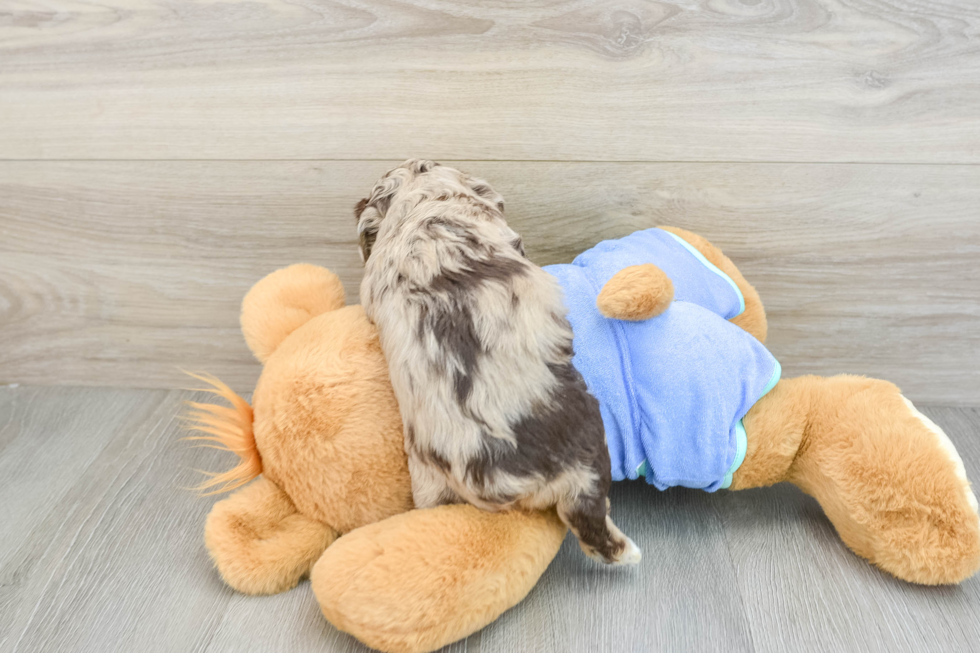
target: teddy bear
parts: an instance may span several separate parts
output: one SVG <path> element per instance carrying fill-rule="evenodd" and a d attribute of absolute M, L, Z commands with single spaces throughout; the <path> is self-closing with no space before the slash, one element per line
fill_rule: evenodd
<path fill-rule="evenodd" d="M 702 236 L 666 226 L 597 245 L 568 266 L 547 267 L 564 286 L 575 335 L 575 359 L 601 402 L 615 478 L 641 478 L 661 488 L 673 485 L 736 490 L 789 482 L 816 498 L 846 545 L 855 553 L 897 578 L 920 584 L 959 583 L 980 568 L 980 516 L 962 462 L 948 438 L 889 382 L 855 376 L 780 378 L 778 362 L 762 347 L 768 327 L 759 295 L 727 257 Z M 326 619 L 373 648 L 394 653 L 432 651 L 479 630 L 526 597 L 556 554 L 567 531 L 554 512 L 485 512 L 465 504 L 413 510 L 401 421 L 376 331 L 359 305 L 347 305 L 340 278 L 324 268 L 300 263 L 272 273 L 254 285 L 242 302 L 241 325 L 247 345 L 264 366 L 250 404 L 214 377 L 198 376 L 231 406 L 193 402 L 190 416 L 204 440 L 238 454 L 239 465 L 206 481 L 203 491 L 236 491 L 213 506 L 205 526 L 205 544 L 224 582 L 245 594 L 270 594 L 289 590 L 307 575 Z M 675 423 L 695 435 L 677 449 L 659 432 Z M 679 374 L 691 362 L 714 365 L 700 382 Z M 726 364 L 739 368 L 734 387 L 712 387 Z M 694 402 L 685 399 L 697 384 L 709 384 Z M 715 398 L 707 421 L 696 415 Z M 631 375 L 626 385 L 615 379 L 619 373 Z M 681 352 L 658 356 L 667 345 Z M 589 283 L 573 282 L 584 273 Z M 606 348 L 620 350 L 616 360 Z"/>

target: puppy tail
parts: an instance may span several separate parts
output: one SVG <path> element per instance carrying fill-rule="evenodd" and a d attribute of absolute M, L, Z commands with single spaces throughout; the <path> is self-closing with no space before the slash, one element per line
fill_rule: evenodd
<path fill-rule="evenodd" d="M 218 396 L 230 403 L 231 407 L 209 403 L 187 402 L 188 409 L 184 416 L 190 429 L 201 434 L 184 438 L 188 440 L 204 442 L 201 446 L 234 452 L 239 458 L 239 463 L 230 470 L 220 473 L 206 473 L 210 478 L 193 489 L 205 495 L 228 492 L 244 485 L 262 473 L 263 465 L 254 437 L 252 408 L 246 401 L 225 384 L 213 376 L 188 373 L 192 377 L 207 384 L 208 387 L 197 389 Z"/>

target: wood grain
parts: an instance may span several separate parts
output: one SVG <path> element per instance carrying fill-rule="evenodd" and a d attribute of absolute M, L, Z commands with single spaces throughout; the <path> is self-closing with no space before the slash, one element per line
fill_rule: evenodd
<path fill-rule="evenodd" d="M 107 435 L 138 427 L 159 404 L 165 392 L 120 390 L 107 394 L 99 390 L 74 388 L 12 390 L 0 387 L 0 522 L 3 526 L 0 530 L 0 650 L 10 651 L 23 633 L 22 627 L 40 611 L 39 598 L 44 588 L 57 586 L 60 579 L 56 568 L 67 556 L 68 540 L 78 535 L 78 522 L 93 517 L 75 506 L 80 481 L 104 453 Z"/>
<path fill-rule="evenodd" d="M 30 517 L 29 527 L 0 549 L 4 578 L 17 581 L 3 584 L 11 610 L 4 610 L 0 630 L 0 650 L 16 652 L 41 651 L 201 651 L 233 593 L 209 572 L 210 563 L 201 543 L 202 523 L 210 504 L 186 489 L 202 477 L 190 466 L 212 468 L 219 464 L 216 452 L 190 448 L 175 419 L 189 393 L 121 390 L 103 391 L 58 388 L 39 391 L 22 388 L 0 390 L 0 402 L 11 396 L 31 418 L 14 423 L 21 449 L 0 452 L 1 462 L 20 471 L 2 485 L 0 500 L 3 504 L 30 502 L 37 488 L 53 485 L 64 489 Z M 75 417 L 78 403 L 85 419 Z"/>
<path fill-rule="evenodd" d="M 0 159 L 387 159 L 418 155 L 451 159 L 691 161 L 980 162 L 980 47 L 980 10 L 974 0 L 660 0 L 514 2 L 258 0 L 98 0 L 91 2 L 27 0 L 0 9 Z"/>
<path fill-rule="evenodd" d="M 176 441 L 159 439 L 161 423 L 172 424 L 178 404 L 166 401 L 167 392 L 120 390 L 107 393 L 88 389 L 68 388 L 40 389 L 0 389 L 0 416 L 10 417 L 3 430 L 7 444 L 0 452 L 0 505 L 4 506 L 4 533 L 0 554 L 4 609 L 0 611 L 0 651 L 78 650 L 124 650 L 125 636 L 139 629 L 147 610 L 162 617 L 141 634 L 171 637 L 170 642 L 180 643 L 184 633 L 164 633 L 168 621 L 207 619 L 208 591 L 198 591 L 182 596 L 175 591 L 182 572 L 164 573 L 191 534 L 175 513 L 188 506 L 180 501 L 172 481 L 188 472 L 168 468 L 165 487 L 146 482 L 145 475 L 163 462 L 157 454 L 174 446 Z M 167 500 L 149 508 L 142 500 L 156 493 L 164 493 Z M 199 509 L 184 515 L 195 522 L 204 516 Z M 151 521 L 157 528 L 144 528 Z M 95 637 L 105 649 L 90 640 Z"/>
<path fill-rule="evenodd" d="M 507 198 L 509 221 L 524 236 L 530 256 L 540 264 L 566 262 L 596 242 L 660 224 L 675 224 L 702 234 L 724 249 L 760 291 L 770 316 L 770 346 L 788 375 L 849 372 L 882 377 L 898 383 L 912 400 L 945 405 L 980 404 L 980 222 L 980 167 L 811 164 L 656 164 L 463 162 L 456 165 L 489 179 Z M 278 267 L 305 260 L 337 270 L 355 302 L 361 269 L 354 239 L 352 207 L 391 163 L 383 162 L 10 162 L 0 164 L 0 382 L 183 387 L 188 383 L 178 368 L 210 370 L 243 392 L 252 390 L 259 368 L 246 349 L 236 323 L 240 300 L 252 283 Z"/>
<path fill-rule="evenodd" d="M 217 469 L 228 464 L 227 454 L 189 447 L 174 416 L 192 393 L 177 391 L 65 388 L 0 387 L 0 586 L 0 650 L 12 653 L 221 652 L 361 653 L 369 650 L 323 620 L 307 583 L 279 596 L 251 597 L 236 594 L 222 584 L 205 553 L 201 535 L 211 501 L 182 490 L 200 478 L 194 468 Z M 661 493 L 639 481 L 614 484 L 611 501 L 617 522 L 644 548 L 645 559 L 637 569 L 607 570 L 586 561 L 570 537 L 537 586 L 523 602 L 482 631 L 445 649 L 443 653 L 589 653 L 593 651 L 711 651 L 772 653 L 837 651 L 941 653 L 972 650 L 980 639 L 980 576 L 955 587 L 918 587 L 892 579 L 858 559 L 843 546 L 817 505 L 790 486 L 714 495 L 680 488 Z M 946 431 L 960 452 L 970 479 L 980 478 L 980 409 L 921 408 Z"/>
<path fill-rule="evenodd" d="M 980 625 L 975 616 L 980 609 L 980 582 L 975 578 L 955 587 L 925 587 L 908 584 L 879 572 L 853 554 L 845 547 L 815 501 L 788 485 L 774 488 L 720 494 L 714 505 L 723 523 L 757 653 L 821 650 L 882 652 L 974 650 L 980 638 Z M 970 479 L 980 478 L 980 413 L 977 409 L 927 408 L 922 411 L 943 427 L 959 451 Z"/>
<path fill-rule="evenodd" d="M 613 570 L 596 566 L 584 558 L 574 538 L 567 538 L 554 562 L 526 601 L 480 634 L 484 651 L 520 651 L 539 650 L 559 652 L 628 651 L 719 651 L 723 641 L 729 651 L 752 651 L 752 638 L 743 602 L 730 561 L 724 529 L 711 506 L 712 497 L 705 492 L 675 491 L 660 492 L 641 481 L 616 483 L 610 495 L 616 523 L 640 545 L 645 558 L 637 568 Z"/>

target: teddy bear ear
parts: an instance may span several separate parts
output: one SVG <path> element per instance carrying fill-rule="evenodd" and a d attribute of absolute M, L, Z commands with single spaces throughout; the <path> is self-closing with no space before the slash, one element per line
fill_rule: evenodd
<path fill-rule="evenodd" d="M 258 360 L 263 364 L 287 336 L 314 317 L 343 307 L 345 303 L 345 292 L 339 277 L 328 269 L 310 264 L 296 264 L 269 274 L 253 286 L 243 299 L 240 321 L 244 337 L 249 347 Z"/>

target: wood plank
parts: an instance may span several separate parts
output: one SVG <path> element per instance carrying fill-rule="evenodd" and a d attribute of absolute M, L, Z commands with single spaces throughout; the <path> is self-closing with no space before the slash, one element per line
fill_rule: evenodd
<path fill-rule="evenodd" d="M 88 436 L 93 432 L 114 433 L 130 429 L 139 424 L 161 401 L 165 391 L 120 390 L 112 394 L 111 402 L 106 402 L 104 393 L 88 388 L 53 388 L 49 389 L 0 387 L 0 521 L 5 527 L 0 536 L 6 548 L 31 532 L 33 523 L 46 515 L 52 505 L 64 500 L 73 483 L 101 455 L 103 442 L 92 442 Z M 58 475 L 49 478 L 39 477 L 37 469 L 59 469 Z"/>
<path fill-rule="evenodd" d="M 303 581 L 296 589 L 275 596 L 250 596 L 235 594 L 229 603 L 226 613 L 201 653 L 238 653 L 242 651 L 257 653 L 316 651 L 342 651 L 346 653 L 365 652 L 371 651 L 352 637 L 337 630 L 324 619 L 307 581 Z"/>
<path fill-rule="evenodd" d="M 248 596 L 236 594 L 229 603 L 225 615 L 202 653 L 239 653 L 244 650 L 253 653 L 296 653 L 308 651 L 347 653 L 369 653 L 373 651 L 348 634 L 339 631 L 324 619 L 307 580 L 303 581 L 296 589 L 274 596 Z M 444 647 L 439 653 L 480 653 L 480 632 L 471 637 Z"/>
<path fill-rule="evenodd" d="M 678 489 L 661 492 L 642 481 L 615 483 L 610 494 L 615 522 L 643 549 L 644 559 L 637 568 L 615 569 L 599 566 L 585 558 L 573 537 L 567 537 L 556 559 L 524 602 L 481 632 L 481 651 L 539 651 L 551 653 L 609 651 L 714 651 L 750 652 L 754 650 L 742 597 L 734 576 L 724 530 L 711 505 L 713 497 L 701 491 Z"/>
<path fill-rule="evenodd" d="M 524 234 L 530 256 L 541 264 L 566 262 L 598 241 L 660 224 L 675 224 L 705 235 L 728 253 L 760 291 L 770 314 L 770 346 L 788 375 L 849 372 L 882 377 L 898 383 L 912 400 L 945 405 L 980 404 L 980 219 L 980 166 L 939 166 L 764 164 L 654 164 L 461 162 L 459 166 L 488 179 L 506 196 L 510 223 Z M 323 264 L 339 272 L 354 302 L 361 272 L 350 208 L 391 164 L 384 162 L 7 162 L 0 165 L 0 382 L 177 387 L 188 385 L 178 368 L 210 370 L 244 393 L 252 389 L 259 369 L 245 347 L 236 324 L 240 300 L 252 283 L 278 267 L 301 261 Z"/>
<path fill-rule="evenodd" d="M 20 634 L 14 626 L 22 623 L 36 606 L 36 589 L 43 581 L 52 582 L 50 565 L 62 552 L 58 540 L 64 536 L 66 521 L 51 518 L 52 512 L 63 518 L 67 506 L 69 514 L 74 512 L 73 501 L 78 482 L 103 454 L 107 439 L 112 435 L 136 429 L 162 401 L 166 391 L 128 390 L 105 391 L 91 388 L 18 388 L 0 387 L 0 525 L 0 626 L 0 650 L 9 651 Z"/>
<path fill-rule="evenodd" d="M 472 637 L 442 649 L 443 653 L 507 652 L 532 650 L 550 653 L 631 650 L 713 650 L 723 641 L 730 652 L 752 651 L 751 639 L 720 522 L 710 506 L 711 497 L 698 491 L 661 493 L 641 483 L 626 483 L 615 486 L 612 496 L 618 524 L 634 537 L 648 543 L 648 560 L 637 570 L 612 570 L 600 567 L 584 558 L 573 538 L 568 538 L 546 574 L 524 602 Z M 253 651 L 368 650 L 324 622 L 305 583 L 295 591 L 275 597 L 240 597 L 233 600 L 206 652 L 239 651 L 246 647 Z"/>
<path fill-rule="evenodd" d="M 201 479 L 192 467 L 214 468 L 219 465 L 217 452 L 192 448 L 184 441 L 175 416 L 191 393 L 123 390 L 0 389 L 0 403 L 14 392 L 14 403 L 26 397 L 31 417 L 18 425 L 20 449 L 5 447 L 0 453 L 0 466 L 20 470 L 2 483 L 2 503 L 16 505 L 15 513 L 24 513 L 47 491 L 51 502 L 34 515 L 18 538 L 4 537 L 0 545 L 5 610 L 0 611 L 0 649 L 14 653 L 37 651 L 202 651 L 233 595 L 213 571 L 202 543 L 203 521 L 211 503 L 184 489 Z M 45 490 L 50 485 L 66 491 L 56 493 Z M 85 403 L 79 420 L 76 404 Z M 102 420 L 91 420 L 90 412 L 102 416 Z"/>
<path fill-rule="evenodd" d="M 191 393 L 105 389 L 0 389 L 0 407 L 25 396 L 34 398 L 15 415 L 30 414 L 19 429 L 17 442 L 40 440 L 54 450 L 75 440 L 99 451 L 66 485 L 70 488 L 26 538 L 0 541 L 0 560 L 15 560 L 1 573 L 16 575 L 18 583 L 3 588 L 11 612 L 4 611 L 0 647 L 11 652 L 164 650 L 227 651 L 368 651 L 363 645 L 334 629 L 322 618 L 307 584 L 285 594 L 269 597 L 241 597 L 222 585 L 200 542 L 204 519 L 211 502 L 181 490 L 199 478 L 192 468 L 218 468 L 221 454 L 192 448 L 177 439 L 182 435 L 174 416 Z M 660 493 L 640 483 L 619 485 L 613 497 L 618 523 L 644 541 L 658 543 L 651 563 L 640 569 L 611 571 L 586 560 L 570 537 L 546 576 L 525 603 L 479 634 L 446 648 L 447 653 L 526 650 L 569 651 L 611 650 L 609 646 L 641 642 L 706 651 L 719 642 L 728 642 L 732 651 L 750 651 L 742 608 L 720 523 L 708 507 L 709 495 L 694 492 Z M 4 485 L 0 499 L 14 500 L 60 477 L 74 464 L 70 458 L 60 461 L 32 458 L 6 447 L 0 451 L 0 468 L 19 466 L 23 474 Z M 123 407 L 140 396 L 151 407 L 124 429 L 106 430 L 88 420 L 83 427 L 68 419 L 82 400 L 92 412 L 127 415 Z M 670 592 L 650 592 L 650 588 L 684 588 L 682 599 Z M 44 415 L 51 428 L 37 427 Z M 31 558 L 32 566 L 15 563 Z"/>
<path fill-rule="evenodd" d="M 181 490 L 199 478 L 192 468 L 215 469 L 228 462 L 224 454 L 187 447 L 174 416 L 191 393 L 143 390 L 4 387 L 0 389 L 0 503 L 13 528 L 0 532 L 0 649 L 13 652 L 195 651 L 326 652 L 364 653 L 369 649 L 331 627 L 321 616 L 307 584 L 275 597 L 246 597 L 224 587 L 207 558 L 200 536 L 210 502 Z M 980 639 L 980 576 L 955 587 L 918 587 L 892 579 L 855 557 L 841 543 L 817 505 L 789 486 L 714 495 L 680 488 L 661 493 L 639 481 L 615 484 L 611 498 L 617 521 L 645 550 L 644 562 L 636 569 L 609 570 L 587 562 L 569 537 L 550 568 L 525 601 L 484 630 L 445 649 L 444 653 L 491 653 L 530 650 L 557 653 L 608 650 L 721 650 L 737 652 L 914 651 L 923 653 L 968 650 Z M 971 478 L 980 478 L 980 409 L 920 407 L 954 440 Z"/>
<path fill-rule="evenodd" d="M 304 3 L 281 0 L 206 2 L 191 0 L 55 0 L 16 3 L 3 11 L 0 28 L 0 158 L 13 159 L 337 159 L 400 158 L 410 154 L 451 159 L 698 161 L 868 161 L 954 163 L 980 162 L 980 51 L 976 47 L 980 13 L 974 0 L 847 0 L 742 1 L 738 0 L 622 0 L 614 4 L 582 0 L 537 3 L 368 0 Z"/>
<path fill-rule="evenodd" d="M 755 646 L 758 653 L 780 653 L 784 651 L 862 651 L 888 653 L 896 651 L 937 652 L 974 649 L 980 638 L 980 624 L 975 617 L 980 607 L 980 578 L 974 577 L 957 586 L 929 587 L 907 584 L 874 569 L 845 547 L 817 503 L 789 485 L 772 488 L 720 494 L 714 505 L 726 531 Z M 980 431 L 980 413 L 977 409 L 927 408 L 921 409 L 947 432 L 959 451 L 971 480 L 980 479 L 980 446 L 975 435 Z"/>

